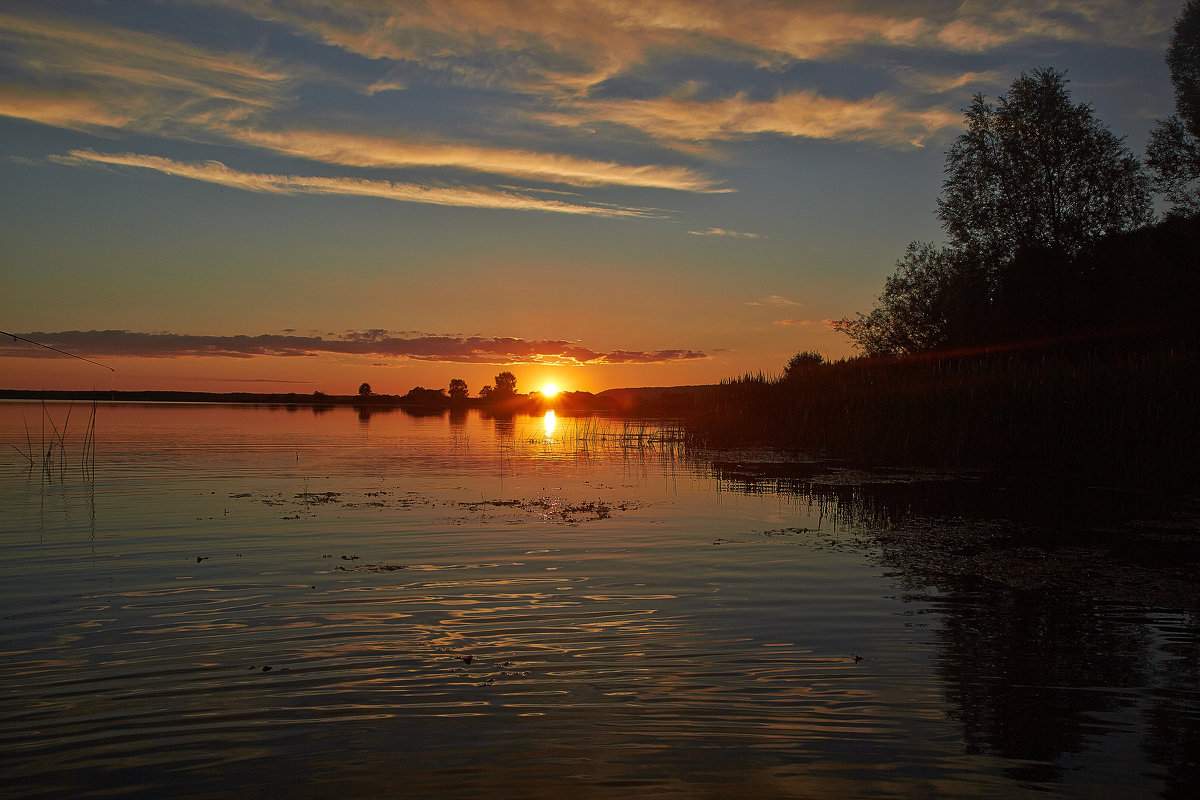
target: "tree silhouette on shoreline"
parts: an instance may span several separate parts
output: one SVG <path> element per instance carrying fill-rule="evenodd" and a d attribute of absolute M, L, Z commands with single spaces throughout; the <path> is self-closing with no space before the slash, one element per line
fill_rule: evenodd
<path fill-rule="evenodd" d="M 1166 58 L 1175 92 L 1175 114 L 1166 120 L 1161 120 L 1152 132 L 1147 152 L 1147 162 L 1155 174 L 1155 188 L 1172 204 L 1171 213 L 1182 216 L 1200 214 L 1200 0 L 1188 0 L 1174 24 L 1174 31 Z"/>
<path fill-rule="evenodd" d="M 1021 74 L 994 106 L 979 94 L 965 111 L 966 131 L 948 148 L 942 197 L 937 200 L 937 213 L 951 241 L 945 246 L 913 242 L 871 311 L 834 324 L 868 355 L 889 355 L 984 344 L 1005 338 L 1044 334 L 1058 324 L 1057 305 L 1082 277 L 1076 267 L 1080 256 L 1108 236 L 1141 228 L 1153 219 L 1149 179 L 1135 155 L 1095 115 L 1089 104 L 1071 102 L 1065 74 L 1049 68 Z"/>
<path fill-rule="evenodd" d="M 496 375 L 493 389 L 490 396 L 493 398 L 508 398 L 516 395 L 516 376 L 510 371 L 503 371 Z"/>

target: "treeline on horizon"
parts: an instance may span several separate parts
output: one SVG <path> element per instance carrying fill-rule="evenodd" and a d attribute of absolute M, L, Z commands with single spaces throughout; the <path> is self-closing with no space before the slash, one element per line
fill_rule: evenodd
<path fill-rule="evenodd" d="M 416 387 L 404 395 L 373 393 L 337 395 L 316 391 L 310 394 L 293 393 L 209 392 L 170 390 L 0 390 L 0 400 L 28 400 L 98 402 L 228 403 L 297 406 L 320 408 L 346 406 L 362 409 L 415 408 L 438 411 L 477 408 L 506 413 L 530 413 L 551 409 L 566 411 L 621 411 L 629 408 L 629 402 L 622 403 L 620 391 L 598 395 L 587 392 L 559 392 L 553 399 L 542 397 L 539 393 L 502 395 L 479 397 L 450 397 L 446 391 Z"/>
<path fill-rule="evenodd" d="M 356 394 L 329 394 L 319 390 L 310 393 L 210 392 L 174 390 L 38 390 L 0 389 L 0 400 L 215 403 L 235 403 L 313 407 L 317 409 L 338 406 L 351 406 L 361 410 L 404 408 L 432 412 L 478 408 L 497 414 L 534 413 L 550 410 L 572 413 L 608 412 L 641 414 L 647 412 L 649 402 L 661 405 L 658 400 L 663 393 L 674 395 L 712 387 L 686 387 L 639 389 L 609 389 L 597 394 L 585 391 L 559 391 L 549 397 L 536 390 L 525 394 L 517 392 L 517 378 L 510 370 L 496 375 L 494 384 L 482 386 L 477 397 L 471 397 L 467 383 L 459 378 L 451 379 L 447 388 L 434 389 L 417 386 L 402 394 L 376 393 L 370 383 L 362 382 Z"/>
<path fill-rule="evenodd" d="M 762 442 L 876 465 L 975 469 L 1033 482 L 1159 491 L 1196 491 L 1200 453 L 1200 370 L 1200 56 L 1200 0 L 1188 0 L 1177 20 L 1166 59 L 1176 94 L 1176 114 L 1151 131 L 1146 168 L 1086 105 L 1071 102 L 1065 75 L 1049 68 L 1021 74 L 994 105 L 978 94 L 966 112 L 966 131 L 949 147 L 937 212 L 949 241 L 944 245 L 912 242 L 871 310 L 835 324 L 862 354 L 831 364 L 814 352 L 798 352 L 778 378 L 752 374 L 725 382 L 712 393 L 669 397 L 699 443 L 717 445 Z M 1171 205 L 1165 218 L 1155 221 L 1154 195 Z"/>

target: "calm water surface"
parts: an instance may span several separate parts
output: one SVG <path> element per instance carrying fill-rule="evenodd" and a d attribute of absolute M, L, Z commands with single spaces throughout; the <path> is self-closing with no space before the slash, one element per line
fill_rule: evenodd
<path fill-rule="evenodd" d="M 92 406 L 0 403 L 0 581 L 0 752 L 6 797 L 187 796 L 857 797 L 1186 796 L 1196 779 L 1200 737 L 1200 656 L 1194 607 L 1171 601 L 1172 587 L 1195 586 L 1190 561 L 1138 565 L 1020 533 L 993 513 L 950 517 L 922 508 L 911 481 L 843 473 L 770 478 L 738 472 L 756 453 L 703 458 L 619 421 L 388 413 L 211 405 L 101 405 L 96 409 L 94 459 L 86 436 Z"/>

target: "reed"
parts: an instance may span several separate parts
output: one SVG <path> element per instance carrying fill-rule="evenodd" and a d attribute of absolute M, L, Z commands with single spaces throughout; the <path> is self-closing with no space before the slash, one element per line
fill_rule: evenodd
<path fill-rule="evenodd" d="M 80 463 L 81 473 L 85 480 L 95 481 L 95 464 L 96 442 L 95 438 L 97 409 L 97 402 L 93 400 L 87 425 L 84 434 Z"/>
<path fill-rule="evenodd" d="M 48 482 L 64 482 L 67 476 L 70 424 L 74 403 L 70 404 L 61 425 L 56 421 L 44 399 L 41 404 L 41 424 L 39 444 L 36 457 L 28 422 L 23 416 L 27 445 L 25 450 L 11 445 L 26 461 L 30 469 L 39 465 L 42 479 Z M 93 401 L 88 420 L 81 436 L 79 462 L 81 477 L 86 481 L 94 481 L 95 471 L 97 402 Z"/>
<path fill-rule="evenodd" d="M 562 434 L 555 439 L 565 448 L 569 442 L 573 444 L 576 452 L 584 454 L 594 451 L 634 451 L 673 456 L 682 448 L 687 437 L 684 428 L 678 421 L 628 417 L 619 419 L 597 415 L 560 418 Z M 532 441 L 541 441 L 537 436 Z"/>
<path fill-rule="evenodd" d="M 20 454 L 28 462 L 28 466 L 32 468 L 34 464 L 33 450 L 30 431 L 29 432 L 28 422 L 22 414 L 23 423 L 25 430 L 27 442 L 27 449 L 23 451 L 13 443 L 9 445 Z"/>

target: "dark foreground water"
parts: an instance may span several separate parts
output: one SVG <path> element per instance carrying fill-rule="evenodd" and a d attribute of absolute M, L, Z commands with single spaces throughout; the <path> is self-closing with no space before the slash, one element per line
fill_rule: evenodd
<path fill-rule="evenodd" d="M 0 765 L 6 797 L 863 797 L 1189 797 L 1200 774 L 1200 655 L 1193 522 L 1118 523 L 1108 494 L 1084 495 L 1073 508 L 1033 508 L 1026 494 L 908 473 L 865 474 L 823 466 L 787 464 L 765 453 L 692 454 L 638 426 L 595 420 L 439 415 L 223 406 L 103 405 L 96 409 L 94 449 L 87 438 L 92 406 L 0 403 Z"/>

